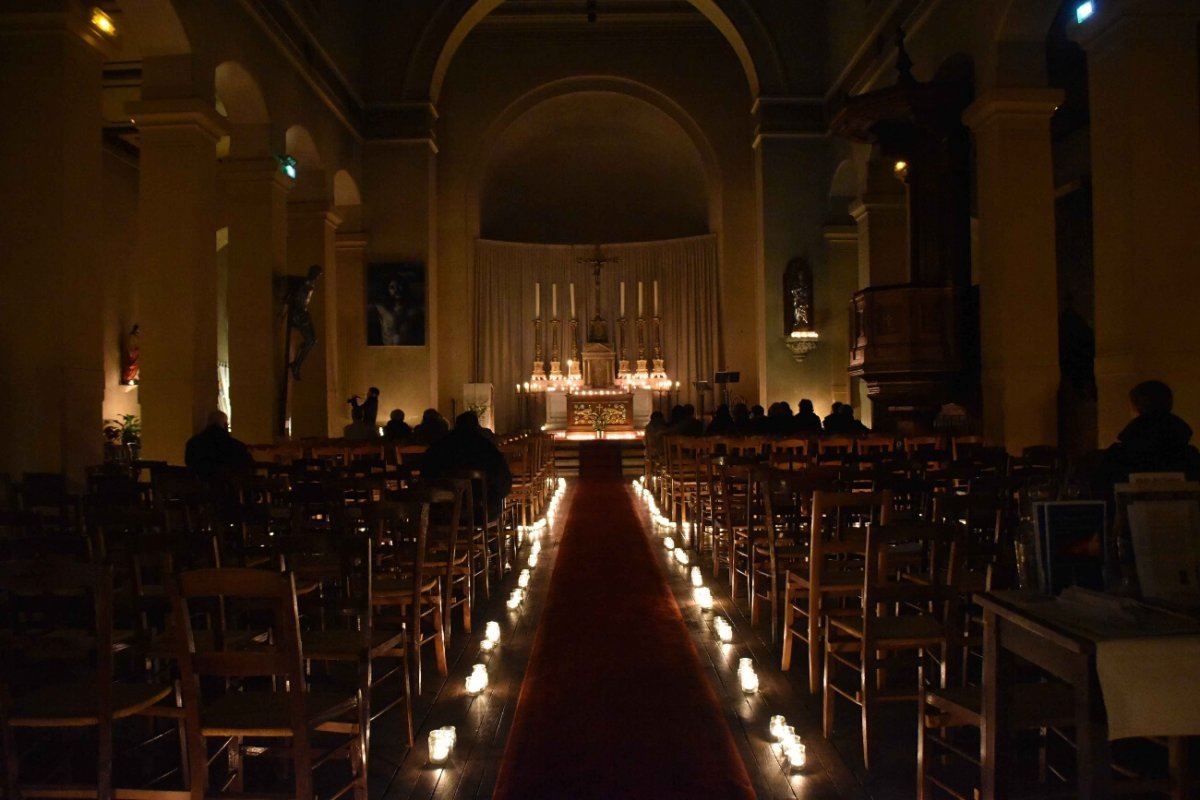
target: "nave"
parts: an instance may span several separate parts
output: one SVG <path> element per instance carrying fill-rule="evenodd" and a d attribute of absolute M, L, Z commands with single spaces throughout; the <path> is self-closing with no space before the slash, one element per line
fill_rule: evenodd
<path fill-rule="evenodd" d="M 724 585 L 701 570 L 716 599 L 713 611 L 702 611 L 693 598 L 692 570 L 662 546 L 663 534 L 634 488 L 605 476 L 605 446 L 601 443 L 581 451 L 581 477 L 568 483 L 556 512 L 532 543 L 539 553 L 523 603 L 513 611 L 494 598 L 483 618 L 502 622 L 500 646 L 481 650 L 481 633 L 456 637 L 450 651 L 450 675 L 422 699 L 430 705 L 416 708 L 417 745 L 405 754 L 400 732 L 386 726 L 372 734 L 371 797 L 400 798 L 493 797 L 910 798 L 913 778 L 909 712 L 886 721 L 903 743 L 885 753 L 869 775 L 862 767 L 855 721 L 850 714 L 833 740 L 822 739 L 819 698 L 809 698 L 801 669 L 783 674 L 768 629 L 751 627 L 745 598 L 732 602 Z M 771 750 L 771 716 L 784 715 L 806 745 L 807 766 L 801 770 L 786 770 Z M 444 768 L 429 765 L 427 733 L 447 724 L 457 727 L 456 750 Z M 487 664 L 490 685 L 479 697 L 466 696 L 462 689 L 476 662 Z M 757 694 L 745 694 L 739 682 L 739 662 L 752 658 L 761 684 Z M 723 645 L 713 625 L 719 615 L 731 622 L 731 642 Z M 516 571 L 528 564 L 529 545 L 517 560 Z M 601 460 L 599 477 L 588 466 Z"/>

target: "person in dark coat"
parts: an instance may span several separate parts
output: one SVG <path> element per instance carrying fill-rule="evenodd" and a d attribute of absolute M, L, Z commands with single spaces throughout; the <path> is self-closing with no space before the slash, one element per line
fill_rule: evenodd
<path fill-rule="evenodd" d="M 367 398 L 360 403 L 357 395 L 351 397 L 348 401 L 354 411 L 361 411 L 361 417 L 363 422 L 369 427 L 373 429 L 377 428 L 378 401 L 380 390 L 376 387 L 369 387 Z"/>
<path fill-rule="evenodd" d="M 792 419 L 792 431 L 799 434 L 819 434 L 823 428 L 820 417 L 815 414 L 813 403 L 810 399 L 805 398 L 800 400 L 798 413 Z"/>
<path fill-rule="evenodd" d="M 729 406 L 725 404 L 721 404 L 717 408 L 707 426 L 705 432 L 706 435 L 715 436 L 727 436 L 732 435 L 735 431 L 735 424 Z"/>
<path fill-rule="evenodd" d="M 214 411 L 208 416 L 206 427 L 187 441 L 185 449 L 185 465 L 200 479 L 207 482 L 221 481 L 249 474 L 254 471 L 254 460 L 245 444 L 233 437 L 229 432 L 227 415 L 221 411 Z"/>
<path fill-rule="evenodd" d="M 1100 468 L 1105 490 L 1110 491 L 1113 484 L 1128 481 L 1130 473 L 1147 472 L 1182 472 L 1190 480 L 1200 479 L 1200 451 L 1190 443 L 1193 431 L 1186 422 L 1172 413 L 1173 393 L 1168 385 L 1160 381 L 1152 380 L 1139 383 L 1129 393 L 1130 402 L 1136 417 L 1117 435 L 1117 441 L 1105 451 Z"/>
<path fill-rule="evenodd" d="M 412 427 L 405 422 L 405 413 L 400 409 L 394 409 L 390 414 L 388 423 L 384 426 L 384 435 L 388 440 L 397 441 L 403 441 L 412 436 L 413 431 Z"/>
<path fill-rule="evenodd" d="M 444 417 L 434 408 L 424 410 L 421 421 L 413 430 L 412 443 L 429 445 L 443 437 L 449 433 L 449 425 Z"/>
<path fill-rule="evenodd" d="M 431 481 L 452 476 L 458 470 L 482 470 L 486 476 L 489 520 L 497 517 L 503 508 L 503 503 L 512 488 L 512 476 L 506 459 L 499 449 L 484 435 L 476 412 L 468 411 L 457 416 L 453 430 L 429 446 L 421 463 L 421 479 Z"/>

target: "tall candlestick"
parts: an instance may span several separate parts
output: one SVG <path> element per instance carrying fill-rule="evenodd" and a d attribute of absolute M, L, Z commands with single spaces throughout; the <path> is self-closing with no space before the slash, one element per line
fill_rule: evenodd
<path fill-rule="evenodd" d="M 540 317 L 540 282 L 535 282 L 535 318 Z"/>
<path fill-rule="evenodd" d="M 551 314 L 552 318 L 557 318 L 557 284 L 552 282 L 552 293 Z"/>
<path fill-rule="evenodd" d="M 638 317 L 641 318 L 644 312 L 643 295 L 643 281 L 638 281 Z"/>
<path fill-rule="evenodd" d="M 620 316 L 623 318 L 625 315 L 625 282 L 621 280 L 620 285 Z"/>
<path fill-rule="evenodd" d="M 575 287 L 573 281 L 569 285 L 570 307 L 570 319 L 576 319 L 575 291 Z"/>
<path fill-rule="evenodd" d="M 654 316 L 658 317 L 659 311 L 659 283 L 657 279 L 653 283 L 653 306 Z"/>

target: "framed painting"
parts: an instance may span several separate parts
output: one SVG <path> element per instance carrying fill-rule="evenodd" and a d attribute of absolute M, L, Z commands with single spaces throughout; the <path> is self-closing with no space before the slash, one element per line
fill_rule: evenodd
<path fill-rule="evenodd" d="M 391 262 L 367 265 L 365 285 L 366 295 L 367 346 L 424 346 L 426 342 L 426 272 L 424 264 Z"/>

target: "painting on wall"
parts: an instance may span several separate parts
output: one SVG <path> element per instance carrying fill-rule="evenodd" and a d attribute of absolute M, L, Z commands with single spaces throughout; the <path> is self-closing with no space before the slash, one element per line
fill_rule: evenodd
<path fill-rule="evenodd" d="M 366 279 L 367 346 L 422 346 L 426 344 L 426 273 L 424 264 L 391 262 L 368 265 Z"/>

